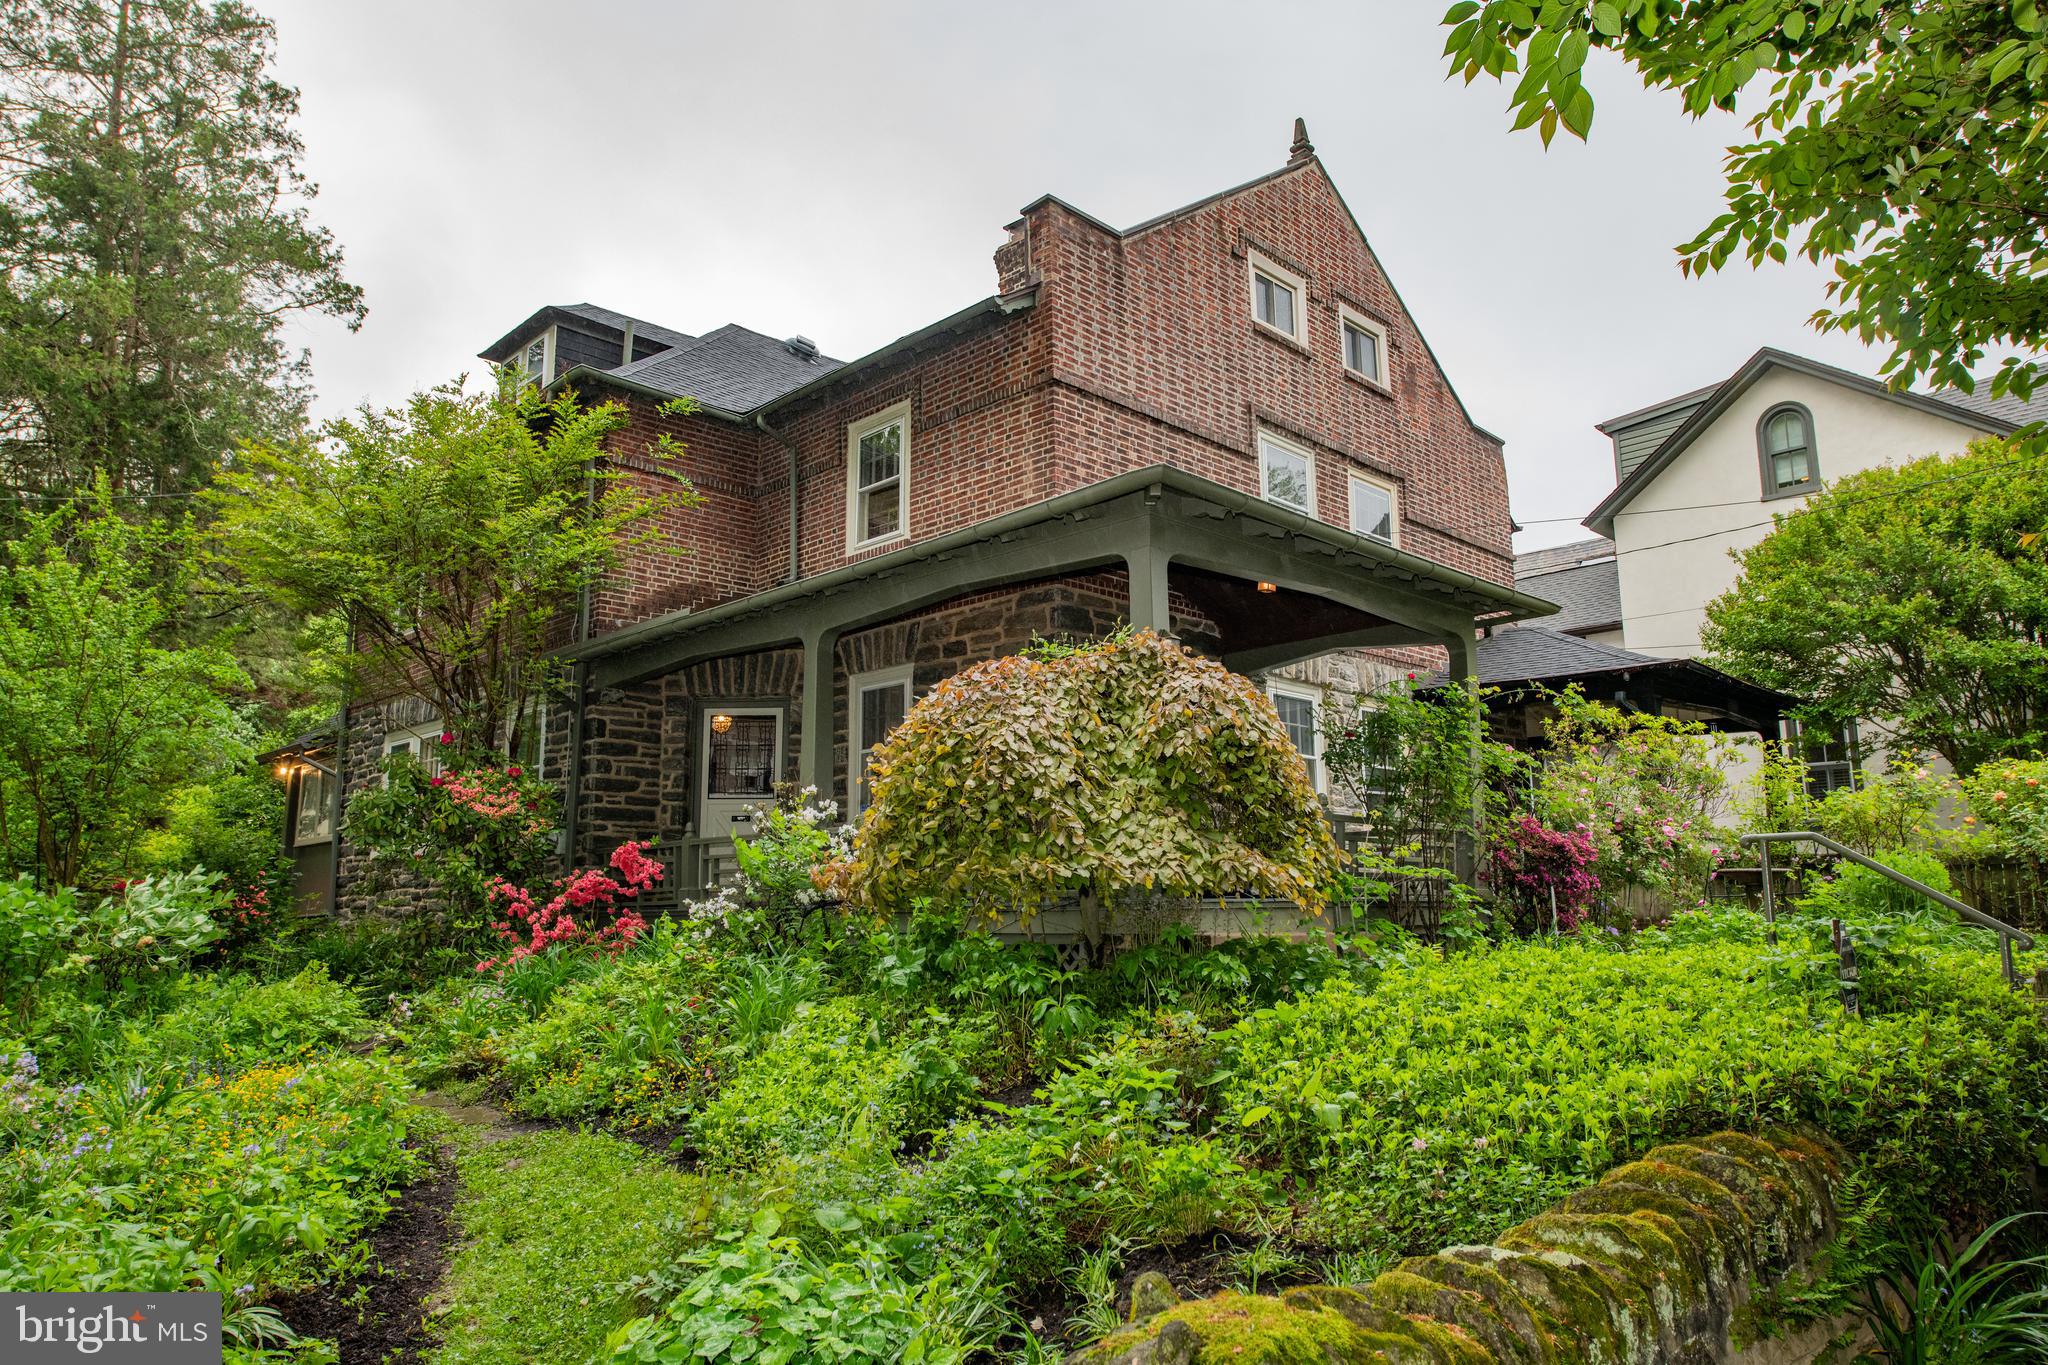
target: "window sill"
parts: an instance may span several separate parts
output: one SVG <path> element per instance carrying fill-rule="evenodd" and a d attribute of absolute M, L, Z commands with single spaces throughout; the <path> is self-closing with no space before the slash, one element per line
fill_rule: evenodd
<path fill-rule="evenodd" d="M 1290 334 L 1255 319 L 1251 324 L 1254 334 L 1291 349 L 1306 358 L 1313 359 L 1313 351 L 1303 342 Z"/>
<path fill-rule="evenodd" d="M 1765 491 L 1761 500 L 1766 502 L 1770 501 L 1809 496 L 1822 491 L 1824 486 L 1818 480 L 1809 484 L 1774 490 Z"/>
<path fill-rule="evenodd" d="M 847 549 L 849 555 L 861 554 L 880 548 L 899 545 L 908 542 L 910 538 L 908 531 L 900 531 L 886 536 L 864 541 L 849 542 Z"/>
<path fill-rule="evenodd" d="M 1346 366 L 1343 372 L 1347 379 L 1385 398 L 1391 399 L 1395 396 L 1389 385 L 1382 381 L 1374 379 Z"/>

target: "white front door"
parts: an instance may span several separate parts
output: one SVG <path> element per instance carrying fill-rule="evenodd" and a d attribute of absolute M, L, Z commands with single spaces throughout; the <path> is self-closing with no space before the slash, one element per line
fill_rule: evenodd
<path fill-rule="evenodd" d="M 774 785 L 782 771 L 782 712 L 776 708 L 712 707 L 700 719 L 697 830 L 706 840 L 725 840 L 752 832 L 742 818 L 748 807 L 772 803 Z"/>

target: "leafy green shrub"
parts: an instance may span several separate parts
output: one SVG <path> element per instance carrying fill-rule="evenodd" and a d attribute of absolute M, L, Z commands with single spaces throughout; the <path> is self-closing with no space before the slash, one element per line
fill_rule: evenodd
<path fill-rule="evenodd" d="M 668 1124 L 688 1113 L 718 1082 L 727 1066 L 718 1054 L 723 1030 L 715 1004 L 724 958 L 700 944 L 669 934 L 563 983 L 562 960 L 544 955 L 524 960 L 502 986 L 476 988 L 490 1002 L 472 1016 L 497 1033 L 478 1048 L 479 1060 L 497 1062 L 516 1109 L 546 1117 L 573 1117 L 610 1111 L 636 1123 Z M 521 986 L 547 986 L 525 997 L 540 1004 L 537 1013 L 522 1022 L 513 1009 L 499 1010 L 489 996 L 519 1002 Z"/>
<path fill-rule="evenodd" d="M 2005 759 L 1986 764 L 1960 783 L 1990 852 L 2030 860 L 2038 866 L 2048 865 L 2048 759 L 2039 758 L 2027 760 Z"/>
<path fill-rule="evenodd" d="M 142 835 L 134 855 L 144 871 L 157 874 L 202 867 L 221 874 L 232 901 L 223 920 L 231 949 L 276 932 L 291 908 L 292 864 L 277 835 L 285 819 L 284 785 L 261 767 L 240 769 L 176 788 L 166 799 L 160 825 Z"/>
<path fill-rule="evenodd" d="M 1249 681 L 1147 630 L 1047 658 L 1021 655 L 983 663 L 952 676 L 919 702 L 873 757 L 874 794 L 839 882 L 851 902 L 880 913 L 898 913 L 923 896 L 993 913 L 1030 912 L 1045 899 L 1073 892 L 1111 909 L 1126 894 L 1200 895 L 1227 891 L 1263 894 L 1321 911 L 1324 886 L 1341 859 L 1304 766 L 1271 704 Z"/>
<path fill-rule="evenodd" d="M 977 1087 L 971 1068 L 977 1052 L 989 1049 L 990 1035 L 937 1015 L 894 1030 L 900 1041 L 885 1040 L 872 1001 L 844 995 L 804 1010 L 755 1054 L 739 1062 L 723 1088 L 704 1107 L 696 1121 L 698 1145 L 713 1163 L 735 1167 L 752 1166 L 773 1155 L 815 1152 L 837 1147 L 887 1149 L 959 1111 Z"/>
<path fill-rule="evenodd" d="M 966 1276 L 927 1257 L 904 1258 L 902 1245 L 860 1244 L 829 1260 L 808 1255 L 796 1238 L 780 1234 L 781 1212 L 768 1208 L 756 1216 L 749 1231 L 724 1233 L 714 1246 L 685 1258 L 661 1313 L 635 1320 L 614 1336 L 614 1362 L 726 1361 L 853 1362 L 891 1365 L 908 1360 L 953 1365 L 992 1345 L 1002 1320 L 987 1289 L 987 1269 Z"/>
<path fill-rule="evenodd" d="M 387 1192 L 414 1172 L 418 1158 L 404 1146 L 403 1089 L 395 1066 L 385 1058 L 344 1056 L 255 1068 L 226 1079 L 124 1074 L 62 1089 L 37 1076 L 34 1058 L 22 1053 L 0 1064 L 5 1098 L 0 1113 L 0 1290 L 202 1289 L 223 1292 L 229 1304 L 250 1302 L 274 1286 L 313 1283 L 348 1260 L 350 1239 L 384 1210 Z"/>
<path fill-rule="evenodd" d="M 313 964 L 290 978 L 264 983 L 242 974 L 214 979 L 190 978 L 182 1001 L 167 1014 L 152 1022 L 141 1042 L 140 1055 L 167 1062 L 194 1063 L 206 1068 L 237 1067 L 254 1061 L 281 1062 L 357 1040 L 370 1032 L 370 1023 L 354 991 L 331 979 L 324 965 Z"/>
<path fill-rule="evenodd" d="M 2001 989 L 1994 957 L 1934 948 L 1905 970 L 1923 984 L 1907 989 L 1878 971 L 1861 1022 L 1836 1006 L 1829 957 L 1789 932 L 1773 955 L 1753 914 L 1683 915 L 1672 932 L 1650 931 L 1628 952 L 1576 941 L 1522 943 L 1489 954 L 1444 960 L 1418 953 L 1388 968 L 1370 995 L 1339 979 L 1301 1001 L 1264 1010 L 1232 1031 L 1222 1109 L 1267 1158 L 1314 1180 L 1308 1228 L 1332 1245 L 1406 1251 L 1483 1239 L 1659 1140 L 1723 1127 L 1812 1120 L 1857 1153 L 1872 1177 L 1903 1201 L 1954 1210 L 1990 1210 L 2002 1202 L 2030 1152 L 2032 1119 L 2044 1102 L 2044 1029 L 2027 1004 Z"/>
<path fill-rule="evenodd" d="M 1546 751 L 1530 802 L 1532 814 L 1552 831 L 1584 831 L 1595 848 L 1594 873 L 1609 894 L 1627 885 L 1641 886 L 1690 900 L 1699 894 L 1729 843 L 1708 818 L 1727 784 L 1726 769 L 1737 760 L 1731 742 L 1695 723 L 1620 709 L 1584 698 L 1574 687 L 1548 696 L 1557 713 L 1545 723 Z"/>

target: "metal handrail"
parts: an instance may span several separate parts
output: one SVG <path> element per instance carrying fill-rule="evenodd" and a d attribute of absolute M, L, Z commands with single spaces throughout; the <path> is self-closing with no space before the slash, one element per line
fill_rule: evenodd
<path fill-rule="evenodd" d="M 2035 943 L 2031 935 L 1889 866 L 1852 849 L 1826 835 L 1811 831 L 1782 831 L 1743 835 L 1740 843 L 1756 846 L 1759 852 L 1763 906 L 1767 922 L 1775 929 L 1775 902 L 1771 876 L 1770 845 L 1776 843 L 1811 842 L 1868 869 L 1957 913 L 1964 921 L 1992 930 L 1999 935 L 2002 972 L 2013 989 L 2021 987 L 2013 957 L 2014 944 L 2031 951 Z"/>

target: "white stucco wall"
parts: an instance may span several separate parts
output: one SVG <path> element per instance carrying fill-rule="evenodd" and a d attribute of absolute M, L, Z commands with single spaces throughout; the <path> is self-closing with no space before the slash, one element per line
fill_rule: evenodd
<path fill-rule="evenodd" d="M 1854 471 L 1937 453 L 1955 455 L 1986 431 L 1891 400 L 1783 368 L 1772 368 L 1747 390 L 1614 518 L 1626 648 L 1663 658 L 1701 655 L 1700 635 L 1706 604 L 1734 585 L 1738 571 L 1730 552 L 1754 544 L 1769 532 L 1772 513 L 1796 510 L 1806 497 L 1763 498 L 1757 440 L 1757 425 L 1766 412 L 1784 402 L 1802 403 L 1813 415 L 1815 457 L 1823 484 Z"/>

